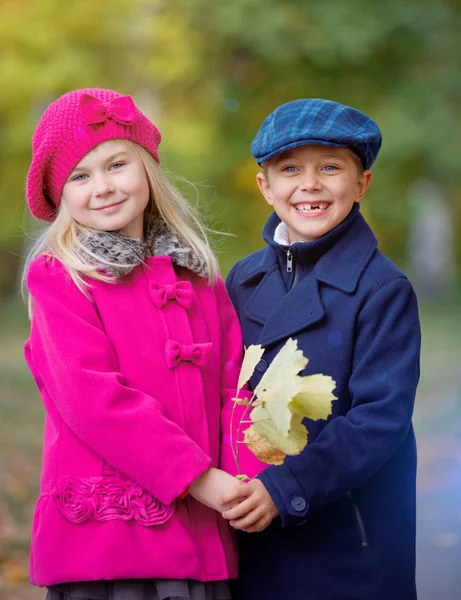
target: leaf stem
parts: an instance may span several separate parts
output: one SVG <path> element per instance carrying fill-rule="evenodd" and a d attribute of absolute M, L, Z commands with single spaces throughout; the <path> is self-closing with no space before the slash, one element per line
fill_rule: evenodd
<path fill-rule="evenodd" d="M 248 409 L 252 404 L 255 397 L 254 392 L 247 404 L 240 420 L 237 428 L 236 439 L 236 446 L 235 451 L 233 444 L 231 443 L 231 447 L 237 470 L 238 474 L 242 475 L 239 463 L 239 440 L 241 433 L 241 426 L 247 413 Z M 233 426 L 235 410 L 238 402 L 234 401 L 234 405 L 232 411 L 230 423 L 230 438 L 231 442 L 232 442 L 233 438 Z"/>

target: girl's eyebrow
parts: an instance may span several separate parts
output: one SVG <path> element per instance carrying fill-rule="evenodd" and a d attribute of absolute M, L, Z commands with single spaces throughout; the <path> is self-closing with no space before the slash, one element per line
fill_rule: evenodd
<path fill-rule="evenodd" d="M 112 154 L 105 159 L 104 158 L 104 163 L 108 163 L 113 162 L 116 158 L 120 159 L 121 158 L 126 158 L 127 153 L 125 150 L 121 150 Z M 74 168 L 70 174 L 70 176 L 74 174 L 76 172 L 88 170 L 88 167 L 85 165 L 81 165 L 83 166 L 78 166 L 74 167 Z"/>
<path fill-rule="evenodd" d="M 105 161 L 107 163 L 114 161 L 117 158 L 121 158 L 121 157 L 125 158 L 127 156 L 127 152 L 125 150 L 121 150 L 114 153 L 108 157 L 107 158 Z"/>

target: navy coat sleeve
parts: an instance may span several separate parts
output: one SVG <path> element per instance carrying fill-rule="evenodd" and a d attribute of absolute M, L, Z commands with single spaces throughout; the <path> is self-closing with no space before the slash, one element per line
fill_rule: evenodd
<path fill-rule="evenodd" d="M 299 456 L 288 457 L 282 465 L 269 467 L 259 476 L 276 504 L 284 526 L 296 524 L 303 520 L 309 512 L 317 510 L 338 499 L 364 482 L 379 470 L 392 456 L 403 442 L 409 432 L 419 374 L 420 330 L 416 297 L 409 281 L 404 277 L 395 279 L 379 288 L 361 310 L 357 319 L 354 346 L 352 372 L 349 382 L 352 404 L 348 414 L 331 419 L 313 442 Z"/>

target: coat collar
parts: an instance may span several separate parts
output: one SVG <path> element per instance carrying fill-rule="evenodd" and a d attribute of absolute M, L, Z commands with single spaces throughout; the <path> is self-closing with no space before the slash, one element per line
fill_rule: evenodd
<path fill-rule="evenodd" d="M 207 269 L 206 265 L 191 247 L 184 245 L 175 233 L 168 226 L 165 221 L 156 218 L 147 229 L 145 242 L 128 237 L 118 232 L 103 231 L 92 229 L 79 230 L 79 240 L 82 246 L 80 251 L 84 260 L 89 261 L 93 267 L 115 278 L 121 277 L 128 274 L 137 266 L 142 263 L 150 256 L 171 256 L 173 263 L 179 266 L 188 268 L 201 276 L 207 276 Z"/>
<path fill-rule="evenodd" d="M 290 248 L 301 262 L 310 255 L 315 256 L 316 263 L 314 270 L 315 277 L 320 281 L 349 293 L 354 291 L 377 246 L 377 240 L 372 231 L 359 211 L 359 205 L 355 204 L 349 216 L 337 227 L 315 242 L 309 242 L 292 244 Z M 241 283 L 245 284 L 267 273 L 278 264 L 280 254 L 286 256 L 287 246 L 280 245 L 273 241 L 273 234 L 280 220 L 274 212 L 269 218 L 264 228 L 263 236 L 268 243 L 268 247 L 256 253 L 241 278 Z"/>
<path fill-rule="evenodd" d="M 276 247 L 272 244 L 256 255 L 251 267 L 243 275 L 240 283 L 249 283 L 254 279 L 263 277 L 247 303 L 245 312 L 247 317 L 263 325 L 258 343 L 266 346 L 282 339 L 287 338 L 299 331 L 323 319 L 325 312 L 319 291 L 319 281 L 347 293 L 354 292 L 364 271 L 377 247 L 377 240 L 361 214 L 357 212 L 346 226 L 318 259 L 310 275 L 301 279 L 296 286 L 288 291 L 281 273 L 279 252 L 286 250 L 282 247 Z M 273 214 L 269 219 L 268 223 L 274 230 L 280 220 Z"/>

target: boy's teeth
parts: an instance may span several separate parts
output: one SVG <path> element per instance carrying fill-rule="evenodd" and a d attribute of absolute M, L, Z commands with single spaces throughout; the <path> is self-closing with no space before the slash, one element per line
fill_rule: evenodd
<path fill-rule="evenodd" d="M 312 212 L 321 210 L 325 210 L 329 207 L 327 203 L 321 203 L 313 205 L 309 204 L 297 205 L 295 207 L 297 211 L 302 212 Z"/>

